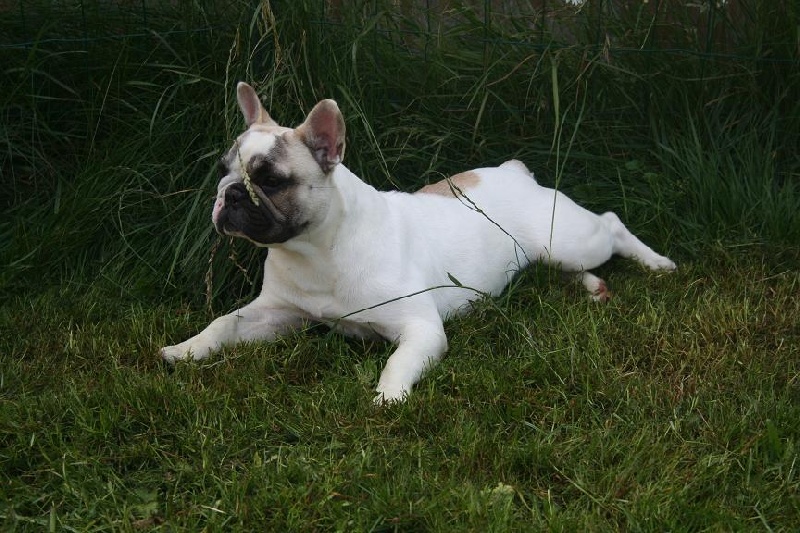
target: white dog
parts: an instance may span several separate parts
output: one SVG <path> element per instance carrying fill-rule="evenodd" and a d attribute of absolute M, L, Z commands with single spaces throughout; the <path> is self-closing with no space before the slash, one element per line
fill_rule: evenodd
<path fill-rule="evenodd" d="M 246 238 L 258 246 L 269 247 L 261 293 L 251 304 L 213 321 L 205 330 L 184 342 L 161 350 L 164 360 L 203 359 L 224 345 L 248 340 L 266 340 L 308 322 L 322 322 L 351 335 L 380 337 L 398 345 L 377 382 L 378 402 L 402 400 L 426 370 L 435 364 L 448 348 L 442 320 L 468 309 L 471 299 L 500 293 L 518 270 L 535 261 L 545 261 L 577 275 L 596 301 L 609 296 L 604 281 L 588 272 L 616 254 L 635 259 L 652 270 L 674 270 L 675 264 L 640 242 L 612 212 L 596 216 L 561 193 L 538 185 L 524 164 L 515 160 L 458 174 L 413 193 L 377 191 L 341 164 L 345 145 L 345 123 L 335 101 L 321 100 L 297 129 L 282 127 L 272 120 L 249 85 L 241 82 L 237 88 L 238 102 L 248 127 L 220 162 L 220 181 L 211 219 L 220 233 Z"/>

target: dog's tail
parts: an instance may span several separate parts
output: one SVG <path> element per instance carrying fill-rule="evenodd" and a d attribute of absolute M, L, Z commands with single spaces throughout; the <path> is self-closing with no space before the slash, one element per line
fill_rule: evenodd
<path fill-rule="evenodd" d="M 527 167 L 524 163 L 516 159 L 512 159 L 501 164 L 498 168 L 503 168 L 505 169 L 523 173 L 531 177 L 535 181 L 535 176 Z"/>

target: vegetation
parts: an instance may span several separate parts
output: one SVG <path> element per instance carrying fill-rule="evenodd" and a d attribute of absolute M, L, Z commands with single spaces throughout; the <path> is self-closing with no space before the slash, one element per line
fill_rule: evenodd
<path fill-rule="evenodd" d="M 3 530 L 201 529 L 336 530 L 792 530 L 800 520 L 800 478 L 796 467 L 800 437 L 800 154 L 800 74 L 797 41 L 800 13 L 789 3 L 729 2 L 727 7 L 602 2 L 550 7 L 545 18 L 528 2 L 509 12 L 484 12 L 484 5 L 458 4 L 441 12 L 387 2 L 267 2 L 63 3 L 33 0 L 0 17 L 2 206 L 7 214 L 0 222 L 0 517 Z M 243 127 L 232 96 L 237 79 L 252 81 L 277 121 L 295 125 L 320 97 L 337 98 L 348 122 L 347 166 L 378 187 L 410 190 L 464 169 L 520 158 L 547 184 L 557 186 L 591 209 L 616 211 L 641 238 L 679 263 L 676 274 L 656 275 L 618 259 L 599 270 L 616 294 L 608 306 L 589 303 L 582 291 L 541 266 L 524 272 L 500 299 L 478 302 L 474 313 L 447 323 L 450 353 L 404 404 L 375 410 L 370 391 L 391 348 L 387 344 L 355 341 L 315 328 L 272 343 L 233 346 L 205 364 L 165 367 L 156 357 L 158 347 L 184 338 L 257 292 L 263 251 L 215 236 L 208 219 L 216 182 L 215 161 Z"/>

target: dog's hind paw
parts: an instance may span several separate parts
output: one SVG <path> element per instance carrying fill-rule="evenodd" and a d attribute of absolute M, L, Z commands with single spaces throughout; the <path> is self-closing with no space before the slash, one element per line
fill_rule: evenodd
<path fill-rule="evenodd" d="M 675 271 L 677 267 L 675 263 L 667 257 L 658 255 L 644 262 L 649 269 L 656 271 Z"/>
<path fill-rule="evenodd" d="M 612 297 L 612 292 L 608 288 L 604 281 L 601 280 L 601 283 L 597 290 L 589 294 L 589 296 L 592 301 L 604 303 L 608 302 Z"/>
<path fill-rule="evenodd" d="M 592 301 L 599 302 L 608 302 L 611 298 L 612 294 L 604 280 L 585 270 L 577 275 L 578 278 L 589 292 L 589 297 Z"/>

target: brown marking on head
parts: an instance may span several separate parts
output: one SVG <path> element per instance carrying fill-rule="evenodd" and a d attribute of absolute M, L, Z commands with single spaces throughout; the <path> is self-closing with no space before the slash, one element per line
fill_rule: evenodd
<path fill-rule="evenodd" d="M 456 197 L 457 191 L 466 192 L 480 183 L 480 177 L 475 171 L 469 171 L 460 173 L 432 184 L 429 184 L 418 190 L 417 193 L 439 195 L 447 197 Z"/>

